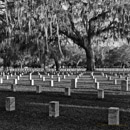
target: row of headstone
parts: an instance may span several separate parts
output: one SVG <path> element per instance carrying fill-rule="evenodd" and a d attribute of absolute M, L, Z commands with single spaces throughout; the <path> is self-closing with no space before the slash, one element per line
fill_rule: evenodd
<path fill-rule="evenodd" d="M 108 125 L 119 125 L 119 108 L 111 107 L 108 109 Z M 59 117 L 59 102 L 57 101 L 51 101 L 49 104 L 49 117 L 56 117 L 54 118 Z M 11 111 L 9 112 L 14 111 L 15 111 L 16 107 L 15 109 L 15 97 L 6 97 L 5 106 L 6 111 Z"/>

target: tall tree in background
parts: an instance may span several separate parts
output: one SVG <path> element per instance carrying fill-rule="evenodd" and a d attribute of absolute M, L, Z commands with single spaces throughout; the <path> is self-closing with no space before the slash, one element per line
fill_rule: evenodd
<path fill-rule="evenodd" d="M 130 4 L 129 0 L 90 0 L 57 0 L 53 1 L 45 0 L 41 1 L 31 0 L 25 1 L 27 0 L 16 0 L 13 8 L 15 13 L 13 14 L 10 8 L 6 9 L 5 14 L 4 20 L 7 26 L 5 26 L 5 33 L 8 38 L 7 43 L 9 44 L 14 35 L 19 34 L 19 38 L 24 37 L 27 45 L 31 41 L 39 43 L 40 39 L 46 39 L 42 42 L 44 45 L 44 54 L 47 54 L 49 50 L 49 40 L 52 36 L 57 35 L 58 41 L 54 44 L 57 44 L 60 52 L 63 57 L 63 54 L 61 48 L 60 41 L 61 35 L 65 35 L 66 37 L 70 39 L 76 44 L 85 50 L 86 54 L 87 64 L 87 70 L 94 70 L 95 61 L 94 56 L 93 44 L 96 37 L 101 37 L 105 39 L 112 37 L 115 39 L 118 38 L 127 38 L 129 42 L 130 16 L 129 17 L 130 12 L 130 8 L 129 4 Z"/>
<path fill-rule="evenodd" d="M 115 39 L 118 38 L 128 38 L 129 40 L 129 31 L 130 27 L 129 23 L 130 19 L 130 11 L 129 0 L 127 1 L 113 0 L 68 0 L 61 2 L 62 9 L 61 10 L 57 15 L 59 26 L 60 34 L 64 34 L 65 35 L 69 38 L 76 44 L 78 45 L 85 50 L 86 54 L 87 62 L 87 69 L 91 71 L 94 70 L 95 61 L 94 56 L 93 46 L 94 40 L 97 37 L 102 37 L 105 39 L 110 38 L 110 37 Z"/>

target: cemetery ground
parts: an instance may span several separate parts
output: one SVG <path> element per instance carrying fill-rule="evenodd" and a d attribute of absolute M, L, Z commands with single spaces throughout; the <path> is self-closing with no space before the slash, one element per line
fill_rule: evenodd
<path fill-rule="evenodd" d="M 123 75 L 119 77 L 117 76 L 112 76 L 112 80 L 108 81 L 107 76 L 103 76 L 103 78 L 101 74 L 94 75 L 100 83 L 100 87 L 105 89 L 104 98 L 100 100 L 97 95 L 98 91 L 95 88 L 95 83 L 93 83 L 93 79 L 90 74 L 86 75 L 82 75 L 79 79 L 83 82 L 79 82 L 77 88 L 72 88 L 72 92 L 70 96 L 65 95 L 64 91 L 64 87 L 71 87 L 70 83 L 71 79 L 75 78 L 75 75 L 71 75 L 63 79 L 62 75 L 60 75 L 61 79 L 61 82 L 57 82 L 57 76 L 51 77 L 46 75 L 46 82 L 42 82 L 38 75 L 32 75 L 33 79 L 38 80 L 36 83 L 40 85 L 42 84 L 42 93 L 36 93 L 35 85 L 29 85 L 28 77 L 27 75 L 23 75 L 16 86 L 17 86 L 17 91 L 13 92 L 11 89 L 11 85 L 13 82 L 13 80 L 17 78 L 17 76 L 13 76 L 8 79 L 5 75 L 3 83 L 0 86 L 0 130 L 59 130 L 110 130 L 108 129 L 117 130 L 123 130 L 130 129 L 130 92 L 120 91 L 120 80 L 124 79 Z M 118 125 L 108 125 L 108 108 L 117 106 L 120 110 L 119 116 L 120 124 Z M 52 101 L 58 101 L 60 106 L 59 107 L 59 116 L 55 118 L 49 116 L 49 103 Z M 15 111 L 6 111 L 5 106 L 5 99 L 8 97 L 15 97 Z M 53 87 L 50 87 L 48 81 L 49 83 L 52 78 L 55 82 Z M 115 85 L 113 85 L 113 79 L 118 79 L 118 83 Z"/>

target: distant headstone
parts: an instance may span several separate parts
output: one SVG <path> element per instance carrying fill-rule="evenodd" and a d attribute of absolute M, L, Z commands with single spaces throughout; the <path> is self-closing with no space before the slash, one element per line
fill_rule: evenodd
<path fill-rule="evenodd" d="M 57 82 L 60 82 L 61 81 L 60 77 L 57 77 Z"/>
<path fill-rule="evenodd" d="M 45 81 L 45 77 L 43 75 L 42 80 L 43 81 Z"/>
<path fill-rule="evenodd" d="M 71 79 L 71 88 L 77 88 L 77 78 L 73 79 Z"/>
<path fill-rule="evenodd" d="M 59 115 L 59 102 L 57 101 L 51 101 L 49 104 L 49 117 L 58 117 Z"/>
<path fill-rule="evenodd" d="M 103 99 L 104 97 L 104 90 L 102 89 L 98 89 L 98 99 Z"/>
<path fill-rule="evenodd" d="M 94 82 L 95 83 L 97 83 L 97 79 L 95 77 Z"/>
<path fill-rule="evenodd" d="M 51 80 L 54 76 L 52 75 L 50 76 Z"/>
<path fill-rule="evenodd" d="M 128 91 L 128 81 L 126 80 L 122 80 L 121 83 L 121 90 L 124 91 Z"/>
<path fill-rule="evenodd" d="M 119 108 L 114 107 L 110 107 L 108 110 L 108 125 L 119 125 Z"/>
<path fill-rule="evenodd" d="M 128 82 L 129 78 L 130 77 L 125 77 L 125 81 L 126 79 Z"/>
<path fill-rule="evenodd" d="M 104 73 L 102 71 L 101 75 L 104 77 Z"/>
<path fill-rule="evenodd" d="M 65 96 L 71 96 L 71 89 L 67 87 L 65 89 Z"/>
<path fill-rule="evenodd" d="M 6 111 L 14 111 L 15 109 L 15 97 L 6 97 L 5 105 Z"/>
<path fill-rule="evenodd" d="M 113 81 L 114 85 L 117 85 L 117 79 L 114 79 Z"/>
<path fill-rule="evenodd" d="M 52 79 L 50 82 L 50 87 L 53 87 L 54 85 L 54 81 Z"/>
<path fill-rule="evenodd" d="M 7 81 L 9 79 L 9 75 L 7 75 L 6 78 Z"/>
<path fill-rule="evenodd" d="M 3 78 L 0 78 L 0 84 L 3 84 Z"/>
<path fill-rule="evenodd" d="M 66 77 L 66 75 L 63 75 L 63 79 L 67 78 Z"/>
<path fill-rule="evenodd" d="M 30 80 L 31 85 L 33 86 L 34 84 L 34 80 L 32 80 L 34 79 Z"/>
<path fill-rule="evenodd" d="M 99 89 L 99 82 L 96 82 L 95 84 L 95 88 L 98 89 Z"/>
<path fill-rule="evenodd" d="M 16 85 L 15 84 L 11 84 L 11 91 L 16 92 Z"/>
<path fill-rule="evenodd" d="M 14 79 L 14 83 L 15 85 L 18 84 L 18 80 L 16 79 Z"/>
<path fill-rule="evenodd" d="M 109 76 L 108 79 L 109 81 L 112 80 L 111 76 Z"/>
<path fill-rule="evenodd" d="M 40 86 L 36 86 L 36 93 L 41 93 L 42 91 L 42 87 Z"/>
<path fill-rule="evenodd" d="M 29 76 L 29 80 L 32 80 L 32 74 L 30 72 Z"/>
<path fill-rule="evenodd" d="M 119 78 L 122 78 L 122 75 L 119 75 Z"/>
<path fill-rule="evenodd" d="M 20 76 L 17 76 L 17 80 L 20 80 Z"/>

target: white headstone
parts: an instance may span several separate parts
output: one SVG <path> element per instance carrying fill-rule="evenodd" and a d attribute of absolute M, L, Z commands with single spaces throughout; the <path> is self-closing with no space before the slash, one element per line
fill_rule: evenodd
<path fill-rule="evenodd" d="M 77 78 L 73 79 L 71 79 L 71 88 L 77 88 Z"/>
<path fill-rule="evenodd" d="M 34 80 L 32 80 L 34 79 L 30 80 L 32 87 L 34 84 Z"/>
<path fill-rule="evenodd" d="M 42 87 L 40 86 L 36 86 L 36 93 L 41 93 L 42 91 Z"/>
<path fill-rule="evenodd" d="M 51 101 L 49 104 L 49 117 L 58 117 L 59 115 L 59 102 L 57 101 Z"/>
<path fill-rule="evenodd" d="M 9 79 L 9 75 L 7 75 L 6 78 L 7 81 Z"/>
<path fill-rule="evenodd" d="M 17 76 L 17 80 L 20 80 L 20 76 Z"/>
<path fill-rule="evenodd" d="M 63 79 L 67 78 L 66 77 L 66 75 L 63 75 Z"/>
<path fill-rule="evenodd" d="M 95 88 L 98 89 L 99 89 L 99 82 L 96 82 L 95 84 Z"/>
<path fill-rule="evenodd" d="M 108 79 L 109 81 L 112 80 L 111 76 L 109 76 Z"/>
<path fill-rule="evenodd" d="M 104 90 L 103 89 L 99 89 L 98 92 L 98 97 L 99 99 L 103 99 L 104 97 Z"/>
<path fill-rule="evenodd" d="M 60 82 L 61 81 L 60 77 L 57 77 L 57 82 Z"/>
<path fill-rule="evenodd" d="M 117 79 L 114 79 L 113 83 L 115 84 L 113 85 L 117 85 Z"/>
<path fill-rule="evenodd" d="M 110 107 L 108 111 L 108 125 L 119 125 L 119 108 L 114 107 Z"/>
<path fill-rule="evenodd" d="M 65 87 L 65 95 L 67 96 L 71 96 L 71 89 L 67 87 L 66 89 Z"/>
<path fill-rule="evenodd" d="M 18 84 L 18 80 L 16 79 L 14 79 L 14 83 L 15 85 Z"/>
<path fill-rule="evenodd" d="M 53 87 L 54 85 L 54 81 L 52 79 L 50 82 L 50 87 Z"/>
<path fill-rule="evenodd" d="M 128 81 L 126 80 L 122 80 L 121 83 L 121 90 L 124 91 L 128 91 Z"/>
<path fill-rule="evenodd" d="M 11 85 L 11 91 L 16 92 L 16 85 L 12 84 Z"/>
<path fill-rule="evenodd" d="M 43 75 L 42 80 L 43 81 L 45 81 L 45 77 Z"/>
<path fill-rule="evenodd" d="M 6 97 L 5 105 L 6 111 L 14 111 L 15 109 L 15 97 Z"/>
<path fill-rule="evenodd" d="M 30 72 L 29 76 L 29 80 L 32 80 L 32 74 Z"/>
<path fill-rule="evenodd" d="M 3 78 L 0 78 L 0 84 L 3 84 Z"/>
<path fill-rule="evenodd" d="M 50 77 L 52 80 L 54 76 L 52 75 Z"/>

